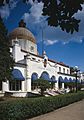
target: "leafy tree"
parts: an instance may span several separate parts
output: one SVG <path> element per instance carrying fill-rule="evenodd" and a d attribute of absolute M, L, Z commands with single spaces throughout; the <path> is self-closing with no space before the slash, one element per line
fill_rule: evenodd
<path fill-rule="evenodd" d="M 57 27 L 57 26 L 61 26 L 60 27 L 64 32 L 64 30 L 69 33 L 70 31 L 71 33 L 71 34 L 75 31 L 77 31 L 78 33 L 80 20 L 77 20 L 74 16 L 74 14 L 78 12 L 78 10 L 82 10 L 82 8 L 81 4 L 83 4 L 84 2 L 84 0 L 75 0 L 77 1 L 71 0 L 46 0 L 46 2 L 44 2 L 43 14 L 44 16 L 48 15 L 48 19 L 47 17 L 48 23 L 49 25 Z"/>
<path fill-rule="evenodd" d="M 69 87 L 71 91 L 73 91 L 75 87 L 75 82 L 68 82 L 64 83 L 65 85 L 65 87 Z"/>
<path fill-rule="evenodd" d="M 79 9 L 81 12 L 82 8 L 83 3 L 84 5 L 84 0 L 38 0 L 38 2 L 42 1 L 44 2 L 43 15 L 45 16 L 49 16 L 47 17 L 48 25 L 58 27 L 58 25 L 61 29 L 62 30 L 67 32 L 68 34 L 70 31 L 71 35 L 74 31 L 78 32 L 79 28 L 79 26 L 80 20 L 76 19 L 74 15 L 76 15 L 74 14 L 78 12 Z M 29 0 L 25 0 L 23 1 L 27 1 Z M 34 1 L 36 0 L 32 0 Z"/>
<path fill-rule="evenodd" d="M 45 90 L 50 87 L 50 85 L 48 81 L 41 78 L 36 80 L 35 79 L 34 84 L 39 87 L 41 91 L 41 95 L 43 96 Z"/>
<path fill-rule="evenodd" d="M 46 16 L 47 16 L 48 25 L 52 26 L 59 27 L 62 29 L 60 30 L 66 31 L 68 34 L 70 31 L 71 35 L 74 31 L 78 32 L 79 28 L 79 26 L 80 20 L 76 19 L 74 15 L 76 15 L 74 14 L 78 12 L 79 9 L 81 12 L 82 8 L 83 3 L 84 5 L 84 0 L 38 0 L 38 2 L 42 1 L 44 4 L 43 11 L 43 15 Z M 4 5 L 3 2 L 4 0 L 0 0 L 0 5 Z M 30 1 L 28 0 L 20 0 L 23 1 L 25 3 L 26 1 Z M 10 0 L 5 0 L 8 4 Z M 32 0 L 34 1 L 36 0 Z"/>
<path fill-rule="evenodd" d="M 0 19 L 0 81 L 6 81 L 8 78 L 10 81 L 11 77 L 11 74 L 14 62 L 12 56 L 10 52 L 10 47 L 9 49 L 10 44 L 8 39 L 7 36 L 7 31 L 3 23 L 1 17 Z"/>
<path fill-rule="evenodd" d="M 4 1 L 7 3 L 9 3 L 10 0 L 0 0 L 0 6 L 4 5 Z"/>

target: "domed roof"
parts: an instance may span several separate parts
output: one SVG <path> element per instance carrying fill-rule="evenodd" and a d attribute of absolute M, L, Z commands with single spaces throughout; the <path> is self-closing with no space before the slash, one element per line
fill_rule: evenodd
<path fill-rule="evenodd" d="M 27 40 L 32 41 L 30 42 L 36 43 L 35 37 L 34 36 L 25 26 L 25 24 L 23 20 L 22 19 L 19 23 L 19 27 L 15 29 L 9 34 L 9 38 L 10 40 L 18 38 L 16 39 L 22 39 L 25 40 L 23 39 Z"/>

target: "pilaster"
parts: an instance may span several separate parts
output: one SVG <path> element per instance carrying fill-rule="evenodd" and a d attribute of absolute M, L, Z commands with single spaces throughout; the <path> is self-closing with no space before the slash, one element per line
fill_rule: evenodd
<path fill-rule="evenodd" d="M 26 65 L 27 63 L 26 70 L 26 88 L 27 92 L 31 92 L 31 81 L 30 68 L 29 70 L 30 66 L 30 58 L 31 60 L 29 52 L 26 57 Z"/>

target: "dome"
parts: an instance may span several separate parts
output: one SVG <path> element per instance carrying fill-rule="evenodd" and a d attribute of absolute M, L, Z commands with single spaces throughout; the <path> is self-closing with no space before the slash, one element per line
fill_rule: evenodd
<path fill-rule="evenodd" d="M 15 29 L 9 34 L 9 39 L 12 40 L 18 38 L 16 39 L 21 39 L 30 41 L 34 43 L 36 43 L 35 37 L 34 36 L 27 28 L 23 27 L 19 27 Z"/>

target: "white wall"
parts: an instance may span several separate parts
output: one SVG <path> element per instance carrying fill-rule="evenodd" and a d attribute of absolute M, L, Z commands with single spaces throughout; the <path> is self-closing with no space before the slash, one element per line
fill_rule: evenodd
<path fill-rule="evenodd" d="M 29 40 L 22 39 L 18 39 L 18 42 L 21 49 L 26 51 L 37 55 L 37 44 L 34 43 Z M 14 41 L 16 40 L 12 40 L 12 44 L 14 47 Z M 34 49 L 32 52 L 31 49 L 31 45 Z"/>
<path fill-rule="evenodd" d="M 68 79 L 70 78 L 74 79 L 76 77 L 70 76 L 70 74 L 69 72 L 69 76 L 67 73 L 67 70 L 70 72 L 70 69 L 69 67 L 62 66 L 53 62 L 49 61 L 48 60 L 47 65 L 48 66 L 44 67 L 44 59 L 40 57 L 36 56 L 30 54 L 28 57 L 28 58 L 27 64 L 28 68 L 27 72 L 28 70 L 28 76 L 31 83 L 31 80 L 30 79 L 33 73 L 37 73 L 39 78 L 41 76 L 42 72 L 46 71 L 49 75 L 50 79 L 52 76 L 56 76 L 55 77 L 57 81 L 60 75 L 61 77 L 62 75 L 63 80 L 66 76 Z M 58 68 L 61 67 L 62 71 L 64 67 L 65 68 L 65 72 L 66 74 L 58 74 Z M 56 84 L 55 86 L 58 87 L 58 80 Z M 63 73 L 63 71 L 61 72 Z"/>
<path fill-rule="evenodd" d="M 70 73 L 70 69 L 71 68 L 67 67 L 57 64 L 57 72 L 60 72 L 59 69 L 60 66 L 61 68 L 61 73 L 63 73 L 63 67 L 65 70 L 65 74 L 71 74 Z M 67 72 L 68 69 L 68 73 Z"/>
<path fill-rule="evenodd" d="M 41 76 L 42 72 L 47 71 L 47 72 L 50 76 L 50 79 L 54 74 L 55 78 L 57 74 L 56 67 L 53 65 L 55 64 L 49 61 L 48 62 L 46 67 L 44 67 L 44 60 L 43 59 L 39 57 L 31 56 L 30 60 L 28 65 L 29 65 L 30 74 L 31 76 L 33 72 L 34 74 L 34 72 L 38 74 L 39 78 Z M 34 59 L 36 60 L 33 60 Z"/>
<path fill-rule="evenodd" d="M 18 62 L 22 60 L 22 62 L 26 64 L 27 65 L 26 68 L 19 67 L 17 66 L 13 68 L 19 69 L 25 78 L 25 81 L 22 81 L 22 91 L 26 91 L 30 92 L 31 90 L 31 77 L 33 73 L 37 73 L 38 75 L 38 77 L 40 77 L 42 73 L 42 72 L 46 71 L 49 75 L 50 79 L 52 76 L 56 76 L 55 77 L 57 81 L 60 75 L 61 77 L 62 75 L 63 79 L 66 77 L 69 79 L 70 78 L 74 79 L 72 78 L 74 77 L 70 76 L 70 68 L 56 63 L 49 60 L 48 62 L 47 60 L 47 65 L 48 66 L 44 67 L 44 59 L 41 57 L 30 54 L 29 57 L 28 55 L 25 61 L 24 56 L 28 54 L 26 53 L 21 51 L 21 49 L 28 51 L 31 53 L 33 53 L 37 55 L 37 45 L 34 43 L 30 41 L 26 40 L 18 40 L 19 42 L 19 44 L 15 44 L 13 47 L 13 56 L 15 60 L 15 62 Z M 67 75 L 62 74 L 58 74 L 59 70 L 59 67 L 61 67 L 61 73 L 63 73 L 63 67 L 65 70 L 65 74 L 67 74 Z M 35 47 L 34 48 L 34 51 L 31 51 L 31 46 Z M 57 82 L 55 85 L 57 88 L 58 86 L 58 80 Z M 67 72 L 68 69 L 68 73 Z M 68 75 L 69 73 L 69 77 Z"/>

